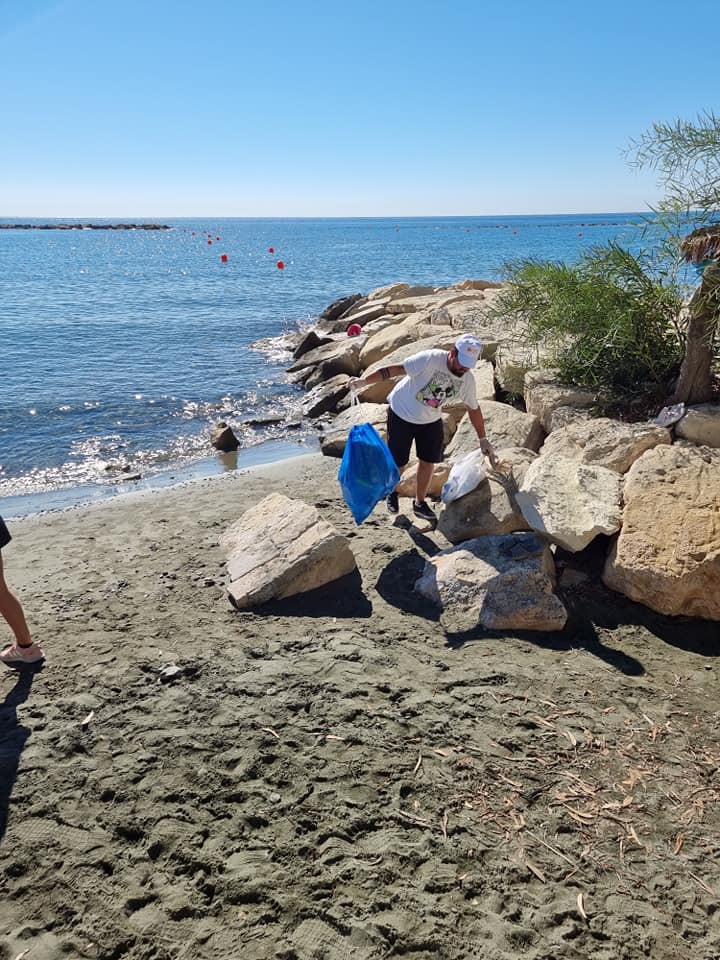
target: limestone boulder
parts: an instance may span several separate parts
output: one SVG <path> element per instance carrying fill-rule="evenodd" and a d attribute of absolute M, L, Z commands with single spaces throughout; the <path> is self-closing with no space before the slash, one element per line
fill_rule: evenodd
<path fill-rule="evenodd" d="M 303 335 L 293 352 L 293 358 L 296 360 L 305 354 L 318 347 L 331 342 L 333 338 L 330 334 L 321 332 L 316 328 L 309 328 Z"/>
<path fill-rule="evenodd" d="M 399 282 L 392 284 L 377 288 L 367 294 L 367 301 L 387 299 L 393 299 L 402 295 L 411 288 L 407 282 Z"/>
<path fill-rule="evenodd" d="M 675 427 L 675 432 L 677 436 L 694 443 L 720 449 L 720 403 L 707 403 L 688 407 L 684 416 Z"/>
<path fill-rule="evenodd" d="M 348 309 L 360 300 L 364 299 L 360 293 L 355 294 L 340 298 L 331 303 L 318 317 L 318 325 L 321 330 L 325 330 L 333 325 L 335 321 L 339 319 Z"/>
<path fill-rule="evenodd" d="M 489 400 L 483 400 L 480 405 L 484 417 L 487 436 L 496 450 L 505 447 L 521 447 L 537 452 L 542 444 L 545 433 L 537 418 L 518 410 L 510 405 Z M 448 457 L 457 458 L 461 455 L 477 448 L 478 444 L 477 436 L 466 414 L 459 423 L 457 432 L 446 452 Z"/>
<path fill-rule="evenodd" d="M 348 540 L 323 519 L 315 508 L 303 502 L 276 493 L 267 497 L 250 509 L 221 536 L 220 543 L 226 552 L 229 581 L 228 592 L 231 601 L 237 609 L 245 609 L 313 590 L 352 572 L 357 567 Z"/>
<path fill-rule="evenodd" d="M 559 598 L 554 594 L 555 578 L 554 562 L 550 550 L 536 534 L 518 533 L 502 536 L 489 536 L 473 539 L 443 551 L 426 561 L 423 573 L 414 586 L 416 591 L 442 608 L 441 621 L 446 630 L 459 632 L 479 627 L 497 630 L 521 630 L 552 631 L 561 630 L 566 623 L 567 613 Z"/>
<path fill-rule="evenodd" d="M 343 323 L 345 331 L 350 324 L 357 324 L 363 327 L 367 323 L 379 318 L 389 312 L 386 308 L 389 300 L 386 298 L 376 300 L 372 302 L 365 302 L 354 305 L 347 310 L 342 316 L 338 322 Z"/>
<path fill-rule="evenodd" d="M 340 374 L 316 386 L 308 392 L 303 399 L 301 407 L 303 416 L 310 418 L 315 418 L 325 413 L 335 411 L 338 403 L 348 392 L 348 383 L 350 378 L 345 374 Z"/>
<path fill-rule="evenodd" d="M 321 450 L 324 455 L 338 457 L 342 457 L 350 430 L 353 426 L 365 423 L 371 423 L 382 437 L 383 441 L 387 439 L 387 404 L 360 403 L 349 408 L 337 416 L 321 435 L 320 440 Z"/>
<path fill-rule="evenodd" d="M 344 335 L 336 335 L 328 342 L 309 350 L 301 356 L 300 355 L 288 369 L 289 374 L 297 373 L 309 367 L 314 368 L 327 361 L 335 362 L 348 368 L 336 371 L 345 373 L 354 377 L 359 371 L 359 356 L 367 338 L 363 335 L 351 338 Z"/>
<path fill-rule="evenodd" d="M 516 497 L 516 501 L 529 527 L 571 552 L 583 550 L 598 534 L 611 535 L 619 530 L 622 522 L 622 481 L 618 473 L 599 466 L 591 466 L 556 455 L 544 455 L 537 458 L 528 469 Z"/>
<path fill-rule="evenodd" d="M 625 479 L 625 505 L 622 530 L 608 557 L 602 579 L 607 586 L 662 614 L 693 616 L 715 621 L 720 620 L 720 452 L 711 449 L 660 445 L 644 453 L 631 467 Z"/>
<path fill-rule="evenodd" d="M 359 357 L 360 368 L 363 370 L 407 344 L 415 344 L 419 340 L 439 334 L 446 333 L 451 334 L 449 328 L 434 327 L 428 324 L 418 323 L 414 315 L 410 315 L 407 320 L 388 327 L 378 333 L 373 334 L 364 345 Z"/>
<path fill-rule="evenodd" d="M 524 375 L 524 398 L 527 412 L 537 416 L 548 434 L 560 424 L 553 423 L 553 415 L 559 407 L 583 410 L 597 405 L 598 399 L 596 392 L 583 388 L 563 385 L 558 380 L 554 370 L 527 370 Z"/>
<path fill-rule="evenodd" d="M 383 316 L 366 324 L 363 328 L 364 333 L 370 336 L 396 324 L 398 319 L 397 316 L 385 314 Z"/>
<path fill-rule="evenodd" d="M 416 489 L 417 469 L 417 460 L 414 460 L 403 472 L 399 483 L 396 489 L 400 497 L 414 497 Z M 439 497 L 443 486 L 448 477 L 450 469 L 450 465 L 445 462 L 434 464 L 429 490 L 430 497 Z"/>
<path fill-rule="evenodd" d="M 497 451 L 500 469 L 492 469 L 479 450 L 470 455 L 482 465 L 486 478 L 473 490 L 464 496 L 444 506 L 439 515 L 437 529 L 453 544 L 483 536 L 504 534 L 530 529 L 515 499 L 519 486 L 529 466 L 537 456 L 533 451 L 515 447 Z"/>
<path fill-rule="evenodd" d="M 219 421 L 215 426 L 211 434 L 211 443 L 214 448 L 222 452 L 231 452 L 237 450 L 240 444 L 231 427 L 224 421 Z"/>
<path fill-rule="evenodd" d="M 541 455 L 555 455 L 587 464 L 597 465 L 624 475 L 636 460 L 647 450 L 662 444 L 669 445 L 672 441 L 669 429 L 649 423 L 626 423 L 606 418 L 597 418 L 589 420 L 580 420 L 552 432 L 543 445 Z"/>
<path fill-rule="evenodd" d="M 430 311 L 456 303 L 469 302 L 477 303 L 483 300 L 483 294 L 475 291 L 448 291 L 444 289 L 432 291 L 425 295 L 410 295 L 410 290 L 402 297 L 390 301 L 388 305 L 388 312 L 396 314 Z"/>
<path fill-rule="evenodd" d="M 488 290 L 497 290 L 502 289 L 503 284 L 499 282 L 480 279 L 467 279 L 454 285 L 448 289 L 469 290 L 478 290 L 484 292 Z"/>

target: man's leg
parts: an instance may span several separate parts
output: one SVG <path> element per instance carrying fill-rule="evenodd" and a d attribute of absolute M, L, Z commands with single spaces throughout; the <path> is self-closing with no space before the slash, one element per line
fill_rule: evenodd
<path fill-rule="evenodd" d="M 433 471 L 434 464 L 423 460 L 418 460 L 416 480 L 416 502 L 421 503 L 425 500 L 429 489 Z"/>
<path fill-rule="evenodd" d="M 15 637 L 17 644 L 22 647 L 29 647 L 33 642 L 27 625 L 22 607 L 17 597 L 10 589 L 5 580 L 2 559 L 2 553 L 0 550 L 0 612 L 8 624 Z"/>

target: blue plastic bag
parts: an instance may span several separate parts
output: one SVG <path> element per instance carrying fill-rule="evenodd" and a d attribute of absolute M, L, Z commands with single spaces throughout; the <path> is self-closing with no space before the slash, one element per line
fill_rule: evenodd
<path fill-rule="evenodd" d="M 339 470 L 338 478 L 344 498 L 357 524 L 360 525 L 370 514 L 378 502 L 392 492 L 399 481 L 400 474 L 389 449 L 375 428 L 368 423 L 351 427 Z"/>

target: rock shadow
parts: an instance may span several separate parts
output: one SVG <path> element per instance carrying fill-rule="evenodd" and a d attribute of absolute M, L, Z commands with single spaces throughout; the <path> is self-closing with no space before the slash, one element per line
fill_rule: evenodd
<path fill-rule="evenodd" d="M 440 618 L 440 608 L 419 595 L 414 589 L 415 582 L 421 575 L 425 566 L 425 558 L 414 548 L 394 558 L 383 570 L 376 584 L 376 589 L 380 596 L 390 605 L 404 611 L 437 623 Z"/>
<path fill-rule="evenodd" d="M 28 698 L 37 668 L 21 670 L 16 684 L 7 694 L 0 708 L 0 843 L 2 843 L 7 828 L 10 800 L 17 775 L 20 758 L 26 742 L 32 732 L 29 728 L 19 725 L 17 717 L 17 706 L 25 702 Z"/>
<path fill-rule="evenodd" d="M 577 649 L 583 649 L 627 676 L 642 676 L 646 672 L 642 663 L 630 654 L 605 646 L 598 635 L 592 624 L 585 624 L 578 630 L 576 625 L 569 622 L 563 631 L 550 632 L 526 631 L 498 631 L 477 627 L 470 630 L 455 632 L 446 631 L 447 644 L 454 649 L 459 649 L 467 643 L 475 641 L 497 639 L 507 640 L 509 637 L 531 643 L 544 649 L 565 652 Z"/>
<path fill-rule="evenodd" d="M 360 573 L 358 569 L 328 584 L 292 597 L 271 601 L 256 608 L 253 612 L 260 616 L 299 617 L 312 617 L 321 618 L 334 617 L 346 619 L 359 618 L 369 618 L 372 614 L 372 604 L 364 592 Z"/>

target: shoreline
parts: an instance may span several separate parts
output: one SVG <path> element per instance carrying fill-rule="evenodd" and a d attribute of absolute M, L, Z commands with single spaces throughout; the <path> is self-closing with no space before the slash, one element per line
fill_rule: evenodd
<path fill-rule="evenodd" d="M 0 514 L 8 522 L 95 505 L 138 494 L 151 494 L 205 479 L 219 479 L 228 474 L 241 473 L 245 470 L 306 456 L 316 452 L 311 444 L 278 439 L 267 441 L 229 454 L 219 452 L 173 469 L 163 470 L 138 480 L 126 479 L 110 484 L 90 484 L 37 493 L 11 496 L 0 498 Z"/>

